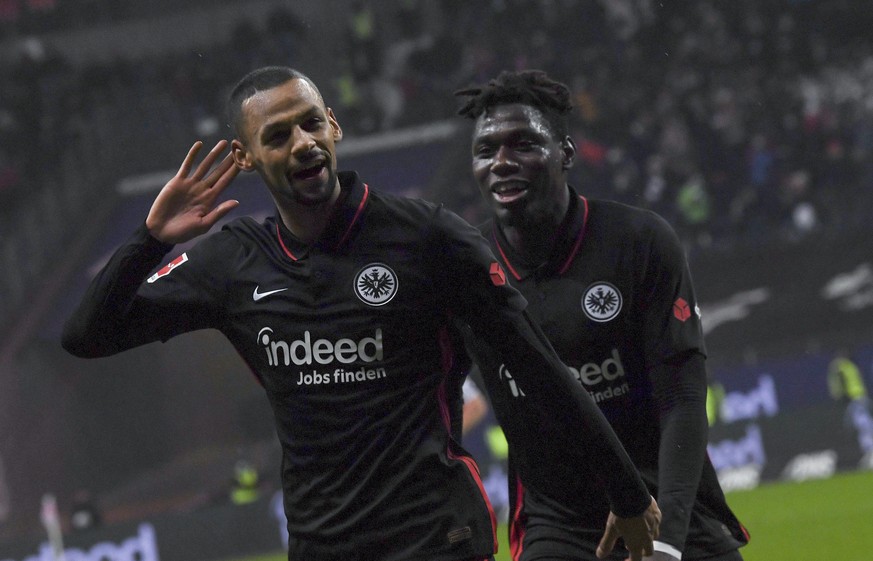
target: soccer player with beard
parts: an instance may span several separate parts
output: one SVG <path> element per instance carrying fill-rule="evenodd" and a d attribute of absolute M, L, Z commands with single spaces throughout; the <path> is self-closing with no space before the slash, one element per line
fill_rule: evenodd
<path fill-rule="evenodd" d="M 679 241 L 669 225 L 654 213 L 613 202 L 587 199 L 566 182 L 576 152 L 567 121 L 571 106 L 568 88 L 540 71 L 504 72 L 486 84 L 456 92 L 467 99 L 459 113 L 475 121 L 472 143 L 472 170 L 492 217 L 481 229 L 512 283 L 529 300 L 528 312 L 540 326 L 581 387 L 587 390 L 604 412 L 659 503 L 663 518 L 654 553 L 644 559 L 660 561 L 692 560 L 733 561 L 742 559 L 738 550 L 749 538 L 728 507 L 707 453 L 705 350 L 690 272 Z M 609 513 L 609 503 L 600 483 L 603 474 L 561 458 L 515 449 L 510 441 L 511 542 L 514 560 L 590 560 L 609 555 L 599 544 Z M 531 480 L 546 462 L 558 463 L 564 471 L 563 484 L 574 490 L 563 495 L 577 500 L 556 499 Z M 486 381 L 507 368 L 500 355 L 480 343 L 470 345 Z M 512 379 L 509 391 L 490 390 L 491 397 L 523 402 L 529 398 L 524 381 Z M 609 559 L 622 558 L 617 547 Z M 512 427 L 514 418 L 502 421 Z"/>
<path fill-rule="evenodd" d="M 464 353 L 452 345 L 456 320 L 500 356 L 527 392 L 528 401 L 508 404 L 503 416 L 536 416 L 548 406 L 559 408 L 560 426 L 543 428 L 534 443 L 509 436 L 519 449 L 565 446 L 562 430 L 587 435 L 568 445 L 579 461 L 605 473 L 617 527 L 631 544 L 636 560 L 651 549 L 660 518 L 658 508 L 601 412 L 571 376 L 524 310 L 525 300 L 506 283 L 506 276 L 477 230 L 438 205 L 377 192 L 352 172 L 337 172 L 335 145 L 343 137 L 339 122 L 310 79 L 289 67 L 267 67 L 250 73 L 230 92 L 229 115 L 235 134 L 229 154 L 218 162 L 228 143 L 222 141 L 195 167 L 201 143 L 194 144 L 177 173 L 158 194 L 145 220 L 96 277 L 63 330 L 63 347 L 79 357 L 99 357 L 203 328 L 216 328 L 229 339 L 263 386 L 272 407 L 283 455 L 281 474 L 289 535 L 289 558 L 316 561 L 446 561 L 490 559 L 496 547 L 495 519 L 474 462 L 450 435 L 458 426 Z M 277 214 L 261 223 L 240 217 L 159 268 L 172 247 L 207 232 L 239 203 L 218 199 L 240 171 L 257 171 L 275 202 Z"/>

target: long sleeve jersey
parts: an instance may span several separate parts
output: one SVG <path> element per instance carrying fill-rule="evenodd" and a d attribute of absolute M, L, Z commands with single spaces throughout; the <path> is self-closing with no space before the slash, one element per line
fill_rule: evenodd
<path fill-rule="evenodd" d="M 458 320 L 498 353 L 532 397 L 523 404 L 507 404 L 504 418 L 528 409 L 560 407 L 562 424 L 588 436 L 577 440 L 578 456 L 609 471 L 615 509 L 629 516 L 641 513 L 649 503 L 648 492 L 596 405 L 572 378 L 543 335 L 524 312 L 526 302 L 511 285 L 479 232 L 439 205 L 375 192 L 352 172 L 340 172 L 341 194 L 326 229 L 315 243 L 307 244 L 296 238 L 278 218 L 234 220 L 158 269 L 172 247 L 153 239 L 142 226 L 97 276 L 64 329 L 63 347 L 81 357 L 103 356 L 193 330 L 213 328 L 223 333 L 251 369 L 270 399 L 282 452 L 282 480 L 289 535 L 289 559 L 451 560 L 490 555 L 496 548 L 495 521 L 474 462 L 449 435 L 459 409 L 462 353 L 452 343 L 451 325 Z M 539 435 L 536 442 L 516 440 L 519 450 L 563 439 L 558 429 Z"/>
<path fill-rule="evenodd" d="M 690 559 L 722 553 L 746 543 L 748 536 L 728 507 L 707 454 L 705 346 L 691 276 L 679 240 L 666 222 L 653 213 L 609 201 L 590 201 L 571 190 L 571 203 L 550 257 L 544 263 L 530 264 L 515 252 L 492 221 L 481 228 L 512 282 L 529 302 L 528 313 L 538 323 L 576 380 L 593 398 L 609 420 L 661 508 L 663 517 L 659 541 Z M 586 551 L 592 559 L 610 508 L 601 486 L 602 473 L 572 465 L 549 454 L 515 450 L 510 442 L 510 496 L 512 500 L 511 542 L 516 559 L 522 556 L 526 544 L 536 543 L 537 552 L 566 556 L 568 551 Z M 565 493 L 571 500 L 554 500 L 529 483 L 530 473 L 546 462 L 557 462 L 565 468 L 563 480 L 574 491 Z M 477 361 L 484 375 L 504 368 L 498 354 L 483 352 L 480 343 Z M 528 398 L 516 392 L 491 395 L 516 401 Z"/>

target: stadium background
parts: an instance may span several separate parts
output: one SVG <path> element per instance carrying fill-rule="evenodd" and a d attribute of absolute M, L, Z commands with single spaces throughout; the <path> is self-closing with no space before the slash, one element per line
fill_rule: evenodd
<path fill-rule="evenodd" d="M 225 136 L 221 107 L 229 85 L 248 70 L 266 64 L 288 64 L 303 70 L 319 84 L 345 130 L 339 161 L 378 188 L 440 200 L 475 223 L 483 214 L 467 165 L 469 125 L 455 116 L 454 89 L 487 79 L 503 68 L 542 68 L 571 85 L 576 106 L 572 129 L 581 153 L 571 181 L 585 194 L 650 207 L 670 220 L 686 244 L 701 303 L 717 404 L 709 450 L 728 489 L 751 489 L 763 482 L 809 480 L 873 466 L 873 420 L 861 401 L 831 398 L 827 370 L 839 353 L 854 362 L 868 387 L 873 383 L 873 100 L 873 13 L 862 2 L 801 0 L 734 1 L 554 0 L 311 2 L 0 0 L 0 558 L 34 556 L 44 538 L 39 511 L 43 493 L 56 494 L 68 540 L 86 550 L 107 540 L 140 548 L 159 535 L 161 559 L 216 559 L 282 547 L 272 505 L 278 453 L 266 403 L 237 356 L 217 333 L 203 332 L 93 362 L 67 357 L 57 343 L 61 323 L 92 274 L 145 214 L 154 195 L 195 138 L 209 143 Z M 240 458 L 262 471 L 262 500 L 245 507 L 227 504 L 229 481 Z M 486 422 L 464 442 L 478 457 L 500 507 L 501 459 Z M 68 524 L 73 502 L 85 490 L 104 519 L 100 528 L 75 534 Z M 254 177 L 240 177 L 234 190 L 247 214 L 270 213 L 270 204 Z"/>

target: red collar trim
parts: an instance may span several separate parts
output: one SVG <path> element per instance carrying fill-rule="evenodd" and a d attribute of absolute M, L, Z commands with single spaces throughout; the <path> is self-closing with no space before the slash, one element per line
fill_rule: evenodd
<path fill-rule="evenodd" d="M 353 217 L 336 246 L 338 248 L 344 244 L 350 235 L 353 228 L 362 214 L 368 200 L 369 194 L 369 186 L 363 183 L 363 188 L 364 192 Z M 278 218 L 276 224 L 276 234 L 280 245 L 285 254 L 295 262 L 299 260 L 286 245 L 283 240 L 279 223 L 280 218 Z"/>
<path fill-rule="evenodd" d="M 558 270 L 558 275 L 563 275 L 570 266 L 578 253 L 586 230 L 589 213 L 589 205 L 587 200 L 584 196 L 578 195 L 583 205 L 583 220 L 576 237 L 573 247 L 564 262 Z M 496 234 L 496 225 L 491 232 L 492 238 L 497 249 L 506 267 L 517 281 L 521 281 L 521 275 L 515 270 L 500 244 L 499 240 Z"/>
<path fill-rule="evenodd" d="M 369 188 L 367 184 L 363 184 L 364 193 L 353 218 L 345 232 L 337 245 L 338 248 L 343 245 L 349 236 L 353 227 L 356 223 L 362 213 L 368 199 L 369 193 Z"/>
<path fill-rule="evenodd" d="M 279 243 L 286 255 L 294 261 L 297 261 L 298 259 L 287 247 L 284 243 L 282 238 L 279 223 L 277 220 L 276 225 L 276 232 Z"/>

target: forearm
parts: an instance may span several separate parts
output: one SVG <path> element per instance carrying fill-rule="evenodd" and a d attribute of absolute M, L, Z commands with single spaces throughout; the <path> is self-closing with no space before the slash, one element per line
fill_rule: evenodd
<path fill-rule="evenodd" d="M 513 447 L 526 446 L 531 448 L 530 457 L 539 457 L 542 445 L 561 450 L 561 462 L 578 465 L 582 463 L 590 467 L 590 471 L 599 475 L 609 498 L 612 511 L 622 517 L 638 516 L 650 505 L 651 497 L 634 466 L 611 427 L 591 397 L 570 374 L 565 365 L 560 361 L 539 329 L 530 320 L 526 314 L 518 313 L 516 317 L 506 318 L 507 324 L 498 329 L 491 328 L 487 345 L 493 347 L 490 367 L 480 363 L 484 376 L 500 377 L 500 363 L 510 373 L 518 391 L 524 395 L 509 401 L 511 410 L 501 412 L 501 417 L 513 416 L 526 419 L 528 423 L 536 427 L 534 442 L 509 442 Z M 545 493 L 561 492 L 558 483 L 550 480 L 548 469 L 541 466 L 537 470 L 540 484 L 549 486 Z M 571 504 L 582 497 L 556 497 Z"/>
<path fill-rule="evenodd" d="M 669 544 L 680 551 L 684 549 L 691 511 L 693 507 L 706 451 L 708 427 L 705 406 L 706 398 L 704 357 L 695 353 L 682 360 L 662 367 L 665 371 L 661 375 L 673 381 L 667 388 L 656 388 L 661 408 L 661 437 L 658 464 L 658 501 L 663 516 L 659 541 Z"/>
<path fill-rule="evenodd" d="M 86 357 L 108 356 L 147 341 L 138 339 L 137 331 L 124 328 L 129 318 L 137 290 L 151 270 L 157 266 L 172 246 L 159 242 L 150 236 L 143 225 L 115 253 L 89 286 L 75 311 L 66 321 L 62 336 L 62 347 L 75 356 Z"/>

